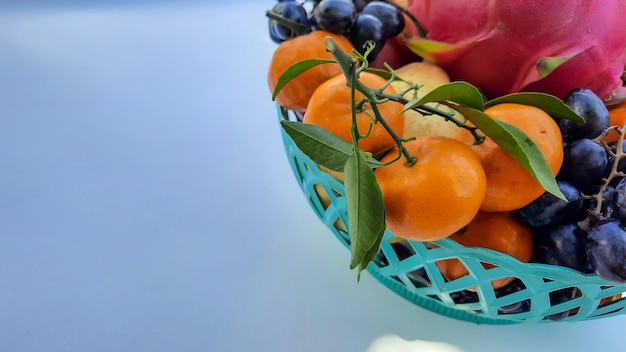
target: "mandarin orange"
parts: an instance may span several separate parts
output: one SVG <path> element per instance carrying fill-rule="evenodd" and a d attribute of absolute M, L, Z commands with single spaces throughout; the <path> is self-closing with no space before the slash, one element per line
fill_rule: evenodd
<path fill-rule="evenodd" d="M 520 164 L 502 148 L 488 137 L 480 144 L 474 144 L 474 138 L 467 130 L 461 129 L 455 138 L 470 146 L 479 157 L 487 176 L 487 192 L 480 210 L 489 211 L 508 211 L 518 209 L 528 204 L 545 192 L 540 183 Z M 486 108 L 485 112 L 493 118 L 506 122 L 519 128 L 528 135 L 538 147 L 548 164 L 553 175 L 557 174 L 563 162 L 562 136 L 558 125 L 550 115 L 535 107 L 520 104 L 506 103 Z"/>
<path fill-rule="evenodd" d="M 352 117 L 351 90 L 348 86 L 345 75 L 340 74 L 323 83 L 316 89 L 311 97 L 304 116 L 304 122 L 317 125 L 324 128 L 352 144 Z M 358 145 L 364 151 L 376 153 L 397 143 L 381 123 L 372 124 L 374 115 L 370 103 L 365 103 L 362 109 L 356 113 L 357 124 L 359 133 L 363 135 L 369 133 L 366 137 L 359 140 Z M 393 131 L 401 137 L 403 133 L 405 124 L 404 114 L 401 113 L 402 105 L 392 101 L 388 101 L 377 106 L 382 116 Z M 373 89 L 378 89 L 386 83 L 385 79 L 377 75 L 366 72 L 361 72 L 358 79 L 364 85 Z M 395 90 L 389 86 L 383 91 L 388 94 L 395 94 Z M 357 102 L 365 96 L 357 90 L 355 94 Z"/>
<path fill-rule="evenodd" d="M 375 170 L 375 175 L 381 190 L 386 213 L 386 221 L 387 229 L 399 237 L 410 240 L 425 241 L 434 241 L 451 235 L 468 224 L 473 219 L 482 203 L 486 189 L 486 178 L 479 159 L 471 148 L 453 139 L 439 136 L 423 136 L 403 144 L 410 155 L 414 156 L 417 160 L 412 166 L 407 165 L 405 157 Z M 399 156 L 396 148 L 388 152 L 381 160 L 385 163 L 390 162 Z"/>
<path fill-rule="evenodd" d="M 283 42 L 276 48 L 271 59 L 268 70 L 268 83 L 270 91 L 274 92 L 279 79 L 288 68 L 297 63 L 307 59 L 333 59 L 332 55 L 326 51 L 325 40 L 327 36 L 332 37 L 343 51 L 351 53 L 354 47 L 346 37 L 321 30 L 317 30 L 304 35 L 298 36 Z M 298 75 L 285 85 L 276 98 L 276 102 L 283 107 L 292 110 L 303 113 L 307 106 L 309 99 L 317 87 L 326 80 L 343 72 L 337 63 L 328 63 L 315 66 Z"/>
<path fill-rule="evenodd" d="M 533 238 L 531 229 L 518 221 L 508 212 L 486 212 L 480 211 L 470 223 L 460 231 L 459 231 L 449 237 L 465 247 L 478 247 L 492 249 L 512 256 L 523 262 L 528 262 L 531 258 L 533 251 Z M 437 262 L 437 266 L 444 277 L 448 280 L 453 280 L 469 274 L 468 270 L 458 259 L 445 259 Z M 512 276 L 498 279 L 491 281 L 493 288 L 499 288 L 504 286 L 514 279 Z M 486 263 L 482 265 L 487 268 L 494 266 Z"/>
<path fill-rule="evenodd" d="M 625 101 L 617 105 L 609 107 L 610 126 L 617 126 L 622 129 L 626 124 L 626 101 Z M 619 132 L 614 130 L 609 132 L 605 138 L 605 141 L 608 143 L 619 140 Z"/>

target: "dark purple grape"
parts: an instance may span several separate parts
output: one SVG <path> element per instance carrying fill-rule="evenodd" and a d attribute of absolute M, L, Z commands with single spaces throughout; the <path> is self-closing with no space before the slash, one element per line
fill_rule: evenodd
<path fill-rule="evenodd" d="M 461 291 L 450 292 L 450 297 L 453 301 L 456 304 L 460 304 L 475 303 L 479 301 L 478 296 L 478 295 L 475 291 L 465 290 L 461 290 Z"/>
<path fill-rule="evenodd" d="M 298 35 L 310 32 L 308 14 L 306 10 L 303 6 L 292 0 L 290 1 L 282 1 L 277 3 L 272 10 L 276 14 L 301 26 L 297 27 L 293 26 L 293 27 L 286 23 L 282 23 L 275 19 L 271 18 L 268 20 L 270 38 L 276 43 L 280 43 L 286 40 L 293 38 Z"/>
<path fill-rule="evenodd" d="M 572 218 L 578 213 L 583 203 L 581 193 L 573 186 L 568 182 L 557 180 L 559 188 L 567 200 L 567 202 L 547 192 L 526 206 L 521 208 L 514 212 L 515 216 L 521 221 L 531 227 L 540 227 L 559 223 Z"/>
<path fill-rule="evenodd" d="M 385 267 L 389 265 L 389 262 L 388 262 L 386 257 L 382 251 L 379 251 L 373 261 L 378 267 Z"/>
<path fill-rule="evenodd" d="M 353 2 L 349 0 L 323 0 L 313 9 L 313 14 L 317 20 L 317 24 L 321 29 L 338 34 L 345 34 L 354 25 L 357 15 L 356 9 Z"/>
<path fill-rule="evenodd" d="M 616 188 L 613 186 L 608 185 L 610 186 L 607 186 L 603 194 L 603 201 L 601 209 L 603 215 L 607 217 L 613 217 L 613 215 L 615 207 L 614 208 L 615 203 L 614 201 L 616 194 Z"/>
<path fill-rule="evenodd" d="M 360 14 L 357 18 L 355 23 L 348 33 L 347 37 L 358 52 L 364 54 L 367 49 L 367 44 L 370 42 L 374 43 L 375 47 L 374 48 L 367 57 L 368 61 L 373 61 L 384 46 L 386 39 L 382 22 L 377 17 L 367 14 Z"/>
<path fill-rule="evenodd" d="M 321 29 L 318 24 L 317 21 L 317 20 L 314 14 L 311 14 L 309 17 L 308 23 L 311 30 L 312 31 L 320 30 Z"/>
<path fill-rule="evenodd" d="M 405 241 L 400 241 L 396 242 L 393 242 L 391 245 L 396 255 L 398 260 L 401 261 L 406 259 L 410 257 L 414 254 L 415 254 L 415 250 L 411 247 L 409 243 Z"/>
<path fill-rule="evenodd" d="M 388 254 L 399 261 L 407 259 L 414 255 L 415 251 L 408 242 L 404 241 L 394 242 L 391 245 L 393 252 Z M 406 274 L 415 287 L 427 287 L 432 285 L 424 268 L 418 268 L 418 269 L 411 271 Z M 382 250 L 377 253 L 377 255 L 374 260 L 375 264 L 381 267 L 385 267 L 390 264 L 387 256 Z"/>
<path fill-rule="evenodd" d="M 619 283 L 626 283 L 626 231 L 618 221 L 614 220 L 594 226 L 588 231 L 586 246 L 586 252 L 592 267 L 597 275 L 608 281 Z"/>
<path fill-rule="evenodd" d="M 455 304 L 465 304 L 478 303 L 479 301 L 478 295 L 476 292 L 468 290 L 460 290 L 462 291 L 457 291 L 449 293 L 450 297 Z M 477 309 L 468 309 L 467 312 L 472 313 L 481 314 L 483 310 Z M 430 296 L 437 299 L 439 298 L 435 296 Z"/>
<path fill-rule="evenodd" d="M 405 241 L 398 242 L 393 242 L 391 245 L 393 252 L 386 255 L 381 249 L 378 253 L 374 261 L 381 267 L 389 265 L 388 255 L 395 256 L 392 261 L 401 261 L 410 257 L 415 253 L 414 249 Z"/>
<path fill-rule="evenodd" d="M 607 153 L 602 146 L 590 139 L 579 139 L 567 144 L 564 148 L 564 156 L 563 163 L 558 178 L 571 184 L 585 194 L 595 193 L 598 189 L 606 172 L 608 161 Z"/>
<path fill-rule="evenodd" d="M 360 13 L 368 3 L 372 1 L 373 0 L 353 0 L 353 2 L 355 5 L 355 6 L 357 13 Z"/>
<path fill-rule="evenodd" d="M 386 38 L 394 37 L 401 33 L 405 25 L 405 20 L 403 15 L 394 5 L 381 1 L 371 1 L 362 9 L 362 14 L 369 14 L 375 16 L 382 22 Z"/>
<path fill-rule="evenodd" d="M 621 172 L 626 173 L 626 157 L 619 160 L 617 167 L 617 171 Z M 606 176 L 610 174 L 612 168 L 615 161 L 615 157 L 609 154 L 608 159 L 608 163 L 607 167 Z M 617 140 L 612 142 L 608 143 L 608 145 L 615 153 L 617 150 Z M 616 177 L 612 180 L 612 184 L 615 185 L 621 180 L 621 177 Z M 623 143 L 622 148 L 622 153 L 626 153 L 626 143 Z"/>
<path fill-rule="evenodd" d="M 568 287 L 554 291 L 549 293 L 551 307 L 571 300 L 577 296 L 578 290 L 574 287 Z M 568 316 L 569 316 L 570 309 L 568 309 L 561 312 L 552 314 L 545 317 L 545 319 L 556 321 L 562 320 Z"/>
<path fill-rule="evenodd" d="M 504 314 L 513 314 L 525 312 L 530 310 L 531 303 L 530 299 L 526 299 L 506 305 L 505 305 L 498 308 L 499 313 Z M 451 299 L 457 304 L 477 303 L 479 299 L 477 292 L 468 290 L 462 290 L 450 293 Z M 526 287 L 521 280 L 516 278 L 505 286 L 494 290 L 494 295 L 498 298 L 526 289 Z"/>
<path fill-rule="evenodd" d="M 570 107 L 575 112 L 585 119 L 585 123 L 580 123 L 565 119 L 560 121 L 560 125 L 561 131 L 565 140 L 574 140 L 584 138 L 593 138 L 599 135 L 605 129 L 609 127 L 609 115 L 608 110 L 602 100 L 590 90 L 586 88 L 580 88 L 569 92 L 564 99 L 564 103 Z"/>
<path fill-rule="evenodd" d="M 600 210 L 601 214 L 606 217 L 612 217 L 614 212 L 615 205 L 614 201 L 615 193 L 615 186 L 608 185 L 602 195 L 603 199 L 602 204 Z M 594 197 L 586 200 L 583 206 L 584 209 L 587 209 L 587 211 L 595 212 L 597 205 L 597 201 Z"/>
<path fill-rule="evenodd" d="M 415 254 L 415 251 L 408 242 L 404 241 L 397 242 L 393 242 L 391 245 L 399 261 L 401 261 L 409 258 Z M 431 284 L 427 274 L 424 268 L 421 268 L 414 270 L 407 273 L 407 276 L 416 287 L 422 287 L 431 286 Z"/>
<path fill-rule="evenodd" d="M 514 314 L 519 313 L 526 312 L 530 310 L 531 303 L 530 299 L 526 299 L 520 301 L 509 304 L 498 308 L 499 313 L 506 314 Z M 500 298 L 513 293 L 526 289 L 526 287 L 521 280 L 516 278 L 512 281 L 506 285 L 494 291 L 496 297 Z"/>
<path fill-rule="evenodd" d="M 425 269 L 424 268 L 421 268 L 414 270 L 406 274 L 407 276 L 413 284 L 417 287 L 429 287 L 432 285 Z"/>
<path fill-rule="evenodd" d="M 623 223 L 626 223 L 626 178 L 622 178 L 616 185 L 613 200 L 613 217 L 619 220 Z"/>
<path fill-rule="evenodd" d="M 580 231 L 576 223 L 571 222 L 557 226 L 538 229 L 534 231 L 534 248 L 532 261 L 540 263 L 567 267 L 585 273 L 591 273 L 593 271 L 587 257 L 585 245 L 586 245 L 586 238 L 584 233 Z"/>

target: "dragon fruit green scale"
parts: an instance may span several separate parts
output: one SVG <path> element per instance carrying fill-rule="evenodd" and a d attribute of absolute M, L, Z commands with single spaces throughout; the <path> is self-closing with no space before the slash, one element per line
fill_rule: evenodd
<path fill-rule="evenodd" d="M 549 93 L 562 98 L 572 89 L 586 87 L 609 103 L 626 98 L 626 90 L 621 79 L 626 65 L 626 0 L 410 0 L 408 9 L 427 33 L 425 39 L 417 34 L 407 42 L 408 47 L 424 58 L 444 68 L 453 79 L 466 81 L 478 87 L 490 98 L 520 91 L 535 91 Z"/>

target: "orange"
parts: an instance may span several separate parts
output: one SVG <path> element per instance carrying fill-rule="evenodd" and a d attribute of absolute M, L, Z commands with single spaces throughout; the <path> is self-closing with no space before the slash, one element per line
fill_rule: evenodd
<path fill-rule="evenodd" d="M 479 159 L 471 148 L 454 139 L 438 136 L 423 136 L 404 144 L 409 154 L 418 159 L 414 165 L 408 166 L 404 157 L 388 165 L 375 169 L 375 175 L 381 190 L 386 213 L 386 221 L 387 229 L 399 237 L 410 240 L 425 241 L 434 241 L 451 235 L 468 224 L 478 212 L 486 191 L 486 178 Z M 399 155 L 396 147 L 388 152 L 380 161 L 389 162 Z"/>
<path fill-rule="evenodd" d="M 508 211 L 518 209 L 528 204 L 545 192 L 544 188 L 511 156 L 491 139 L 487 137 L 481 144 L 474 144 L 474 138 L 467 130 L 463 129 L 454 137 L 470 146 L 480 158 L 487 177 L 487 192 L 480 210 L 489 211 Z M 485 112 L 493 118 L 506 122 L 519 128 L 529 136 L 539 148 L 554 175 L 558 173 L 563 161 L 562 136 L 558 125 L 549 114 L 535 107 L 517 104 L 505 103 L 486 108 Z"/>
<path fill-rule="evenodd" d="M 319 30 L 307 34 L 295 37 L 281 43 L 274 52 L 269 65 L 268 74 L 268 81 L 269 89 L 273 93 L 280 77 L 290 66 L 307 59 L 333 59 L 332 55 L 326 51 L 324 39 L 328 36 L 332 37 L 343 51 L 352 53 L 353 45 L 343 36 L 325 31 Z M 310 97 L 315 89 L 326 80 L 337 75 L 342 72 L 338 64 L 334 63 L 318 65 L 309 69 L 292 79 L 280 92 L 276 98 L 276 102 L 283 107 L 299 112 L 304 112 Z"/>
<path fill-rule="evenodd" d="M 606 305 L 614 301 L 618 300 L 622 298 L 622 294 L 615 294 L 615 295 L 607 297 L 602 298 L 599 303 L 599 307 L 605 305 Z"/>
<path fill-rule="evenodd" d="M 626 101 L 621 103 L 614 106 L 610 106 L 609 108 L 610 126 L 617 126 L 622 129 L 626 124 Z M 605 140 L 607 143 L 619 140 L 619 131 L 612 130 L 606 135 Z"/>
<path fill-rule="evenodd" d="M 480 211 L 476 216 L 467 226 L 449 237 L 458 243 L 467 247 L 476 247 L 487 248 L 507 254 L 514 257 L 523 262 L 528 262 L 531 258 L 533 250 L 533 238 L 531 229 L 520 223 L 509 212 L 484 212 Z M 453 280 L 469 274 L 468 270 L 458 259 L 445 259 L 437 262 L 437 266 L 444 277 L 448 280 Z M 495 288 L 503 287 L 514 279 L 513 276 L 492 281 L 492 286 Z M 493 267 L 492 264 L 483 263 L 484 268 Z"/>
<path fill-rule="evenodd" d="M 323 83 L 316 89 L 311 97 L 304 116 L 304 122 L 320 126 L 340 137 L 351 144 L 352 117 L 351 90 L 347 85 L 347 80 L 344 74 L 339 74 Z M 362 150 L 375 153 L 396 144 L 393 138 L 380 123 L 374 124 L 371 129 L 373 112 L 369 103 L 365 103 L 363 111 L 357 111 L 357 124 L 359 133 L 363 135 L 369 132 L 367 137 L 359 140 L 359 146 Z M 404 135 L 405 115 L 401 113 L 402 105 L 395 102 L 390 101 L 378 105 L 381 114 L 394 132 L 400 136 Z M 385 79 L 372 73 L 362 72 L 358 78 L 361 83 L 372 89 L 378 89 L 386 83 Z M 390 85 L 383 91 L 388 94 L 397 94 Z M 363 94 L 356 91 L 356 102 L 363 98 Z"/>

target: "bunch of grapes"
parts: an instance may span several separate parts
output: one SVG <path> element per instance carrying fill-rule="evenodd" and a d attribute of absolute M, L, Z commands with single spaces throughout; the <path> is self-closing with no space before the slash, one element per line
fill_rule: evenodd
<path fill-rule="evenodd" d="M 405 25 L 405 20 L 402 10 L 398 7 L 385 1 L 359 0 L 318 0 L 300 3 L 294 0 L 281 0 L 268 12 L 270 37 L 274 42 L 278 43 L 315 30 L 324 30 L 332 33 L 344 35 L 361 54 L 365 53 L 368 43 L 374 43 L 374 48 L 368 56 L 368 60 L 374 60 L 389 38 L 393 38 L 401 33 Z"/>
<path fill-rule="evenodd" d="M 611 129 L 608 109 L 594 93 L 587 89 L 578 89 L 569 93 L 563 101 L 586 120 L 584 124 L 563 120 L 559 123 L 564 141 L 564 163 L 557 177 L 558 186 L 569 201 L 566 202 L 546 193 L 527 206 L 514 212 L 520 220 L 533 228 L 535 239 L 534 261 L 567 267 L 586 273 L 595 273 L 606 280 L 621 283 L 626 282 L 626 184 L 624 176 L 626 169 L 626 161 L 622 160 L 625 151 L 621 137 L 616 141 L 607 143 L 606 136 Z"/>

